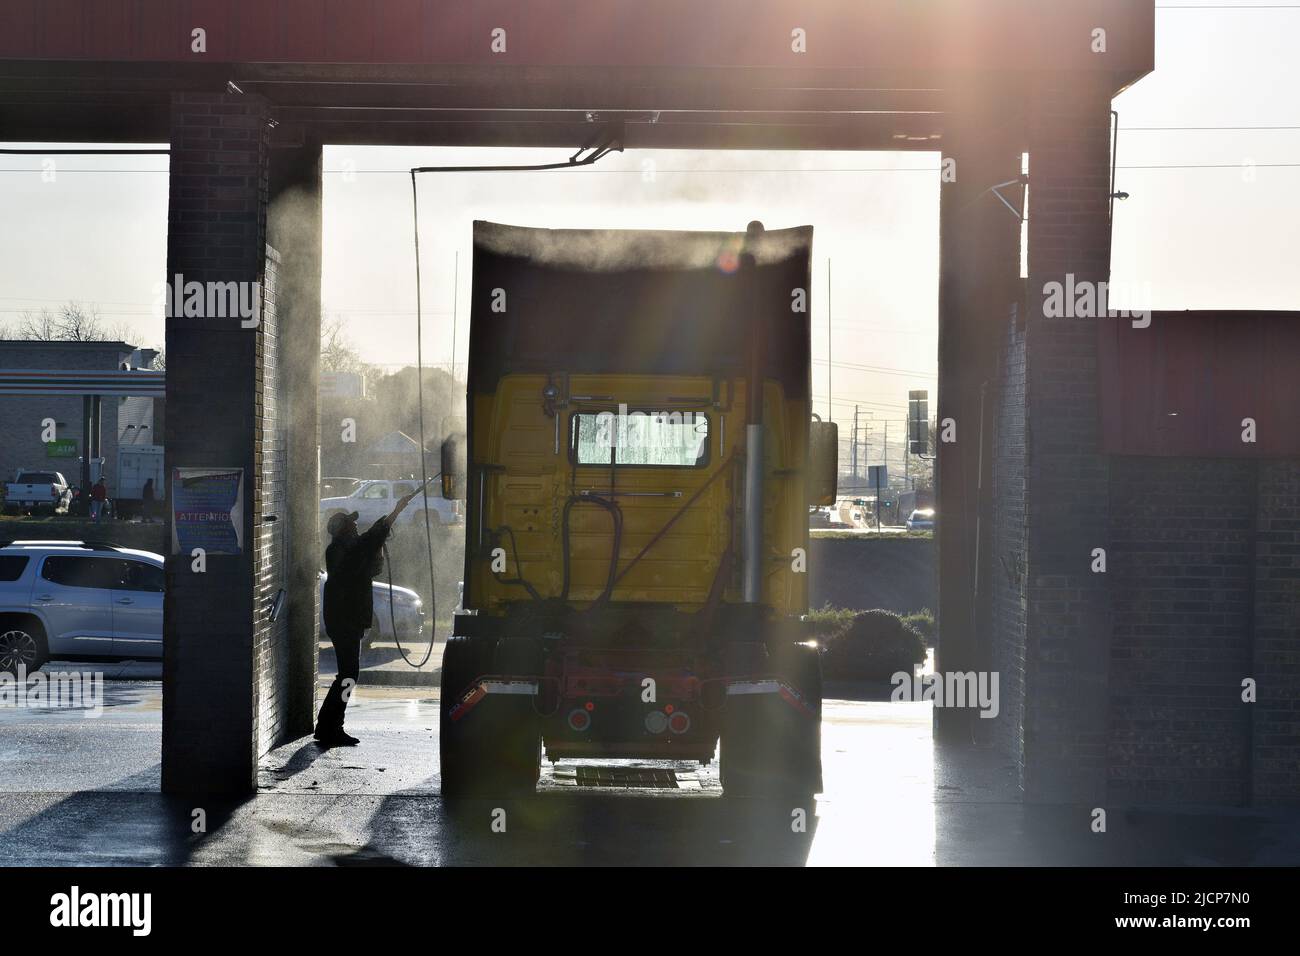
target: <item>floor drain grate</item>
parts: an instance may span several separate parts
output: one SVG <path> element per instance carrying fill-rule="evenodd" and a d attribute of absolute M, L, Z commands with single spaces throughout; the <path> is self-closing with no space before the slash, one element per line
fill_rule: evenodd
<path fill-rule="evenodd" d="M 615 766 L 578 766 L 576 770 L 576 782 L 579 787 L 633 788 L 644 789 L 678 789 L 678 782 L 674 770 Z"/>

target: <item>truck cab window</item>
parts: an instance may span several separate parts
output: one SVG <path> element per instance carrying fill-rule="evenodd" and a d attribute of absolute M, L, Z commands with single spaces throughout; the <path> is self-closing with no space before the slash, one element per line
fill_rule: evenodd
<path fill-rule="evenodd" d="M 618 412 L 574 413 L 571 424 L 571 451 L 574 461 L 580 465 L 614 465 L 620 467 L 673 467 L 698 468 L 709 464 L 709 421 L 707 416 L 689 411 L 628 411 Z"/>

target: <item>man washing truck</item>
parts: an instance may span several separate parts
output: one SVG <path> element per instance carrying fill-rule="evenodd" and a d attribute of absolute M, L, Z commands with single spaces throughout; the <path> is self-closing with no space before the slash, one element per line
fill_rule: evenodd
<path fill-rule="evenodd" d="M 343 730 L 346 706 L 359 675 L 360 646 L 374 616 L 372 582 L 383 569 L 383 547 L 398 516 L 424 488 L 423 483 L 410 494 L 400 499 L 391 513 L 378 519 L 365 533 L 357 533 L 357 512 L 339 513 L 332 516 L 326 529 L 331 539 L 325 554 L 327 576 L 324 587 L 323 615 L 326 631 L 335 650 L 337 673 L 318 714 L 314 737 L 323 747 L 354 746 L 360 741 Z"/>

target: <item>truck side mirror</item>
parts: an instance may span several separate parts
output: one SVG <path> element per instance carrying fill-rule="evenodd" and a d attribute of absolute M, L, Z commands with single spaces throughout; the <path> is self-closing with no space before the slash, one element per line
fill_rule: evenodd
<path fill-rule="evenodd" d="M 450 500 L 464 500 L 466 496 L 466 466 L 464 445 L 454 436 L 448 436 L 441 444 L 441 478 L 443 498 Z"/>
<path fill-rule="evenodd" d="M 809 425 L 807 492 L 809 506 L 833 505 L 837 499 L 838 461 L 838 427 L 836 423 L 814 420 Z"/>

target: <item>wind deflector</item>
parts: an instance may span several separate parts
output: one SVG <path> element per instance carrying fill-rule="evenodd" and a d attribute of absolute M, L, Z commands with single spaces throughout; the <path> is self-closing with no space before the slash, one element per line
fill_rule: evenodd
<path fill-rule="evenodd" d="M 767 232 L 753 243 L 759 315 L 743 314 L 742 274 L 735 268 L 745 233 L 612 230 L 551 230 L 475 221 L 470 346 L 470 391 L 493 392 L 500 377 L 512 373 L 603 373 L 744 376 L 749 338 L 762 326 L 769 338 L 767 376 L 782 383 L 787 398 L 807 397 L 809 386 L 809 294 L 812 226 Z M 795 312 L 796 290 L 803 290 L 804 310 Z"/>

